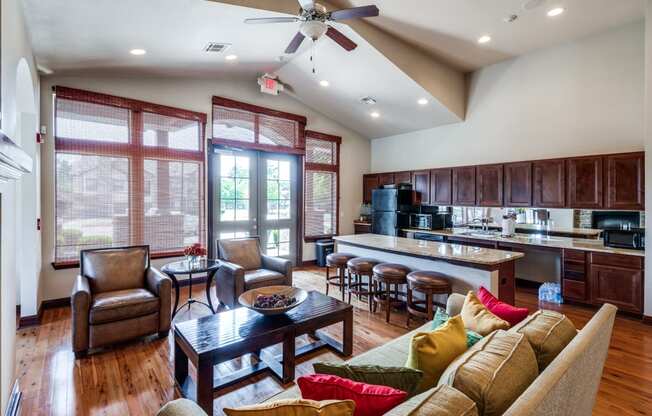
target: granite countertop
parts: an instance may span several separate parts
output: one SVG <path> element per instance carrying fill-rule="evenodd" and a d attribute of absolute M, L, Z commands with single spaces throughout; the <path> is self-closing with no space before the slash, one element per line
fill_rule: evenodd
<path fill-rule="evenodd" d="M 343 244 L 349 244 L 374 250 L 388 251 L 403 254 L 430 257 L 436 259 L 455 261 L 483 265 L 495 265 L 525 257 L 523 253 L 452 244 L 422 240 L 418 240 L 400 237 L 396 237 L 374 234 L 359 234 L 333 237 L 335 240 Z"/>
<path fill-rule="evenodd" d="M 547 226 L 536 224 L 522 224 L 516 223 L 515 226 L 516 229 L 539 231 L 551 232 L 567 234 L 575 234 L 583 236 L 588 235 L 597 237 L 603 231 L 600 229 L 585 228 L 563 227 Z M 490 223 L 487 227 L 492 228 L 502 229 L 502 225 L 498 223 Z M 465 226 L 481 228 L 481 224 L 468 224 Z"/>
<path fill-rule="evenodd" d="M 427 231 L 414 229 L 403 229 L 404 232 L 415 232 L 446 236 L 457 236 L 470 239 L 511 243 L 565 249 L 573 249 L 587 251 L 629 255 L 635 256 L 644 257 L 644 250 L 625 249 L 609 247 L 605 246 L 602 240 L 596 239 L 587 239 L 563 237 L 516 233 L 513 237 L 503 237 L 499 235 L 489 235 L 485 236 L 473 235 L 468 235 L 472 230 L 468 228 L 455 228 L 449 229 Z"/>

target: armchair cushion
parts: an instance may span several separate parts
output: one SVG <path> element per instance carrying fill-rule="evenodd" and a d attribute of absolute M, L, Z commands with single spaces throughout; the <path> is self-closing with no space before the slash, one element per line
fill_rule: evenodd
<path fill-rule="evenodd" d="M 264 269 L 248 270 L 244 272 L 245 290 L 249 290 L 264 287 L 278 285 L 285 285 L 285 276 L 282 274 L 275 271 Z"/>
<path fill-rule="evenodd" d="M 220 258 L 228 262 L 236 264 L 247 270 L 261 269 L 262 263 L 258 238 L 243 238 L 241 239 L 219 240 L 218 245 Z"/>
<path fill-rule="evenodd" d="M 78 275 L 73 288 L 71 296 L 72 318 L 72 343 L 73 351 L 78 352 L 87 350 L 89 345 L 89 331 L 88 324 L 91 299 L 91 294 L 88 279 L 83 276 Z"/>
<path fill-rule="evenodd" d="M 141 288 L 145 287 L 145 271 L 149 265 L 148 254 L 148 248 L 144 246 L 142 247 L 116 248 L 117 249 L 84 251 L 81 255 L 81 263 L 82 274 L 88 278 L 91 292 L 95 294 L 103 292 L 107 292 L 128 289 Z"/>
<path fill-rule="evenodd" d="M 95 295 L 92 300 L 89 319 L 91 324 L 99 324 L 134 318 L 158 312 L 159 310 L 159 299 L 147 290 L 142 289 L 132 289 L 104 292 Z"/>

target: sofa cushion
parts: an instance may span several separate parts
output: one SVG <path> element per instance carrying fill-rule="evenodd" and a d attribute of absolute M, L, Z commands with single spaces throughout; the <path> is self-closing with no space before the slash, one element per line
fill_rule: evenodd
<path fill-rule="evenodd" d="M 402 416 L 406 415 L 415 416 L 474 416 L 478 415 L 477 406 L 472 400 L 462 393 L 452 387 L 445 385 L 440 385 L 416 396 L 399 405 L 388 412 L 384 416 Z"/>
<path fill-rule="evenodd" d="M 478 297 L 480 300 L 493 314 L 506 321 L 511 325 L 515 325 L 523 320 L 527 317 L 529 312 L 527 308 L 519 308 L 506 303 L 499 300 L 483 287 L 480 287 L 478 291 Z"/>
<path fill-rule="evenodd" d="M 355 365 L 335 363 L 313 363 L 314 373 L 334 375 L 344 378 L 363 383 L 386 386 L 407 392 L 408 396 L 412 396 L 422 380 L 423 374 L 420 370 L 404 367 L 385 367 L 378 365 Z"/>
<path fill-rule="evenodd" d="M 417 391 L 422 392 L 434 386 L 442 373 L 454 359 L 467 350 L 466 334 L 462 318 L 458 316 L 448 320 L 448 321 L 436 330 L 429 332 L 417 333 L 413 335 L 407 360 L 406 367 L 418 369 L 423 371 L 424 375 Z"/>
<path fill-rule="evenodd" d="M 465 353 L 459 357 L 445 370 L 438 383 L 451 386 L 462 392 L 476 403 L 479 414 L 489 416 L 500 415 L 521 395 L 538 375 L 538 368 L 535 355 L 529 343 L 524 335 L 513 332 L 498 330 L 485 337 Z"/>
<path fill-rule="evenodd" d="M 207 415 L 200 406 L 191 400 L 182 398 L 171 401 L 164 405 L 156 414 L 156 416 L 207 416 Z"/>
<path fill-rule="evenodd" d="M 159 309 L 159 298 L 155 296 L 147 290 L 142 289 L 131 289 L 112 291 L 99 293 L 93 296 L 91 303 L 89 321 L 90 324 L 100 324 L 138 317 L 157 312 Z"/>
<path fill-rule="evenodd" d="M 380 416 L 407 399 L 407 393 L 390 387 L 357 382 L 347 379 L 332 375 L 318 374 L 299 377 L 297 381 L 303 398 L 311 400 L 353 400 L 355 404 L 354 416 Z"/>
<path fill-rule="evenodd" d="M 461 316 L 464 322 L 465 327 L 474 331 L 483 336 L 485 336 L 498 329 L 509 329 L 510 327 L 508 322 L 496 316 L 487 309 L 477 297 L 473 291 L 469 291 L 465 299 L 461 312 Z"/>
<path fill-rule="evenodd" d="M 545 310 L 540 310 L 535 313 L 511 329 L 510 332 L 522 333 L 526 337 L 533 349 L 537 358 L 539 372 L 543 371 L 577 334 L 575 327 L 571 321 L 564 315 L 553 311 Z"/>
<path fill-rule="evenodd" d="M 228 262 L 236 264 L 240 266 L 245 270 L 251 270 L 260 269 L 262 263 L 259 245 L 259 240 L 256 238 L 241 238 L 243 239 L 220 240 L 218 242 L 220 258 Z"/>
<path fill-rule="evenodd" d="M 451 318 L 442 308 L 437 308 L 435 315 L 432 322 L 432 329 L 434 330 L 438 328 Z M 469 348 L 479 341 L 482 337 L 481 335 L 469 329 L 466 329 L 467 345 Z"/>
<path fill-rule="evenodd" d="M 273 271 L 265 269 L 256 269 L 254 270 L 249 270 L 244 272 L 245 289 L 247 290 L 270 286 L 275 285 L 282 285 L 285 281 L 285 277 L 283 274 Z"/>
<path fill-rule="evenodd" d="M 351 416 L 354 414 L 355 404 L 352 400 L 329 400 L 320 402 L 312 400 L 296 399 L 286 399 L 254 405 L 241 407 L 236 409 L 230 408 L 224 408 L 223 411 L 228 416 Z"/>
<path fill-rule="evenodd" d="M 141 288 L 145 287 L 145 273 L 149 263 L 147 247 L 133 247 L 127 248 L 101 250 L 82 252 L 81 260 L 82 262 L 81 266 L 84 276 L 88 278 L 91 293 L 96 293 L 128 289 Z"/>

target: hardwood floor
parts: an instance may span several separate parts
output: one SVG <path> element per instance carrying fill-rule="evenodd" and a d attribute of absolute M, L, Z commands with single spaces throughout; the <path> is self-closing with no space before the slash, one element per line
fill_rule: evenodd
<path fill-rule="evenodd" d="M 70 308 L 46 309 L 40 326 L 19 330 L 17 340 L 17 371 L 23 393 L 22 415 L 152 415 L 164 403 L 179 396 L 174 387 L 172 361 L 172 335 L 163 341 L 153 337 L 104 350 L 81 360 L 75 360 L 70 348 Z M 637 320 L 618 316 L 594 412 L 597 415 L 639 415 L 652 414 L 652 327 Z M 404 312 L 392 314 L 392 325 L 385 325 L 383 313 L 369 314 L 366 304 L 354 300 L 354 355 L 359 354 L 407 332 Z M 292 385 L 281 386 L 271 375 L 262 374 L 229 389 L 214 400 L 215 415 L 222 414 L 222 407 L 257 403 Z M 314 268 L 295 272 L 295 284 L 306 289 L 324 290 L 324 280 L 319 269 Z M 596 310 L 574 305 L 545 305 L 546 308 L 559 310 L 568 315 L 578 328 L 584 325 Z M 341 361 L 340 357 L 325 349 L 301 359 L 297 368 L 297 376 L 312 372 L 311 363 L 315 361 Z M 528 289 L 518 289 L 516 299 L 517 305 L 527 307 L 533 311 L 539 308 L 536 293 Z M 181 312 L 175 321 L 199 317 L 209 313 L 204 307 L 194 306 L 191 312 Z M 249 356 L 220 365 L 220 371 L 229 371 L 249 365 Z M 342 333 L 337 325 L 330 332 L 336 339 Z M 203 296 L 203 287 L 196 287 L 195 297 Z M 331 296 L 340 296 L 336 289 L 331 288 Z M 421 325 L 418 321 L 412 321 L 411 328 Z M 182 288 L 182 297 L 187 297 L 187 288 Z"/>

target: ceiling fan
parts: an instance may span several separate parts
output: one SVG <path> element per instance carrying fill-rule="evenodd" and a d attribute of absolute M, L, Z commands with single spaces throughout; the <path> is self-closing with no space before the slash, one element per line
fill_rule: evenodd
<path fill-rule="evenodd" d="M 286 54 L 295 53 L 298 49 L 306 37 L 315 41 L 325 34 L 347 51 L 351 51 L 358 45 L 332 26 L 328 25 L 328 22 L 336 22 L 349 19 L 379 16 L 379 9 L 374 5 L 363 6 L 345 9 L 337 10 L 329 12 L 324 6 L 311 0 L 298 0 L 301 7 L 299 15 L 295 17 L 283 17 L 255 18 L 245 19 L 244 23 L 251 24 L 284 23 L 289 23 L 302 22 L 299 31 L 291 41 L 285 51 Z"/>

